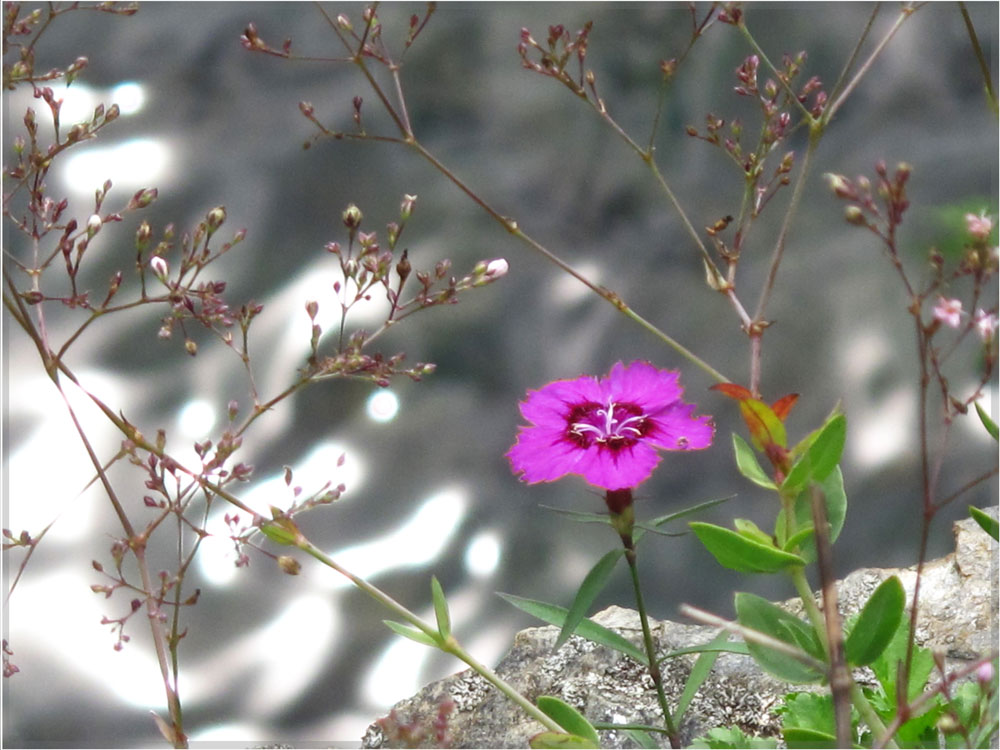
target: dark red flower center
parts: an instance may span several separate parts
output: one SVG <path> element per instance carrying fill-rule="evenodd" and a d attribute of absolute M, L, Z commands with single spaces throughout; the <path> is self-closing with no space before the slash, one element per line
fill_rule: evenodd
<path fill-rule="evenodd" d="M 567 430 L 566 437 L 582 448 L 588 448 L 596 444 L 612 450 L 618 450 L 631 446 L 644 436 L 653 425 L 639 407 L 631 403 L 607 403 L 587 402 L 573 407 L 567 418 Z"/>

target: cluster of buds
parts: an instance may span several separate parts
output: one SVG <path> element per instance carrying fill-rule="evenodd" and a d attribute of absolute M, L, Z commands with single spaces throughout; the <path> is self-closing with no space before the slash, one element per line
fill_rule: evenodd
<path fill-rule="evenodd" d="M 592 71 L 584 72 L 584 68 L 592 22 L 588 21 L 584 26 L 573 35 L 562 25 L 549 26 L 545 47 L 537 42 L 527 28 L 522 28 L 517 49 L 523 67 L 534 72 L 557 79 L 566 85 L 579 96 L 586 96 L 584 81 L 593 86 L 594 77 Z M 578 62 L 578 75 L 575 77 L 566 70 L 568 64 L 574 57 Z"/>
<path fill-rule="evenodd" d="M 906 184 L 913 168 L 907 163 L 900 163 L 891 177 L 884 161 L 880 160 L 875 167 L 877 179 L 874 185 L 870 179 L 862 175 L 852 181 L 843 175 L 831 173 L 825 175 L 830 188 L 838 198 L 848 201 L 849 205 L 845 209 L 845 220 L 852 225 L 866 227 L 880 236 L 885 237 L 901 223 L 903 215 L 910 205 L 906 192 Z"/>
<path fill-rule="evenodd" d="M 436 747 L 450 747 L 451 739 L 448 729 L 449 716 L 456 706 L 452 700 L 445 698 L 438 704 L 438 711 L 430 726 L 426 726 L 417 721 L 408 721 L 401 717 L 398 711 L 392 709 L 388 715 L 379 719 L 375 722 L 388 744 L 403 747 L 418 747 L 424 745 Z"/>

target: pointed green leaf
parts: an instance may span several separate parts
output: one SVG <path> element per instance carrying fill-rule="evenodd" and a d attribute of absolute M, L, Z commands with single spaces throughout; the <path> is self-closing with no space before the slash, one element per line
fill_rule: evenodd
<path fill-rule="evenodd" d="M 998 533 L 1000 533 L 1000 525 L 996 519 L 979 509 L 973 506 L 969 506 L 969 511 L 972 518 L 991 536 L 998 541 Z"/>
<path fill-rule="evenodd" d="M 995 441 L 1000 439 L 1000 432 L 996 423 L 987 414 L 977 401 L 975 407 L 978 415 L 985 428 Z"/>
<path fill-rule="evenodd" d="M 544 505 L 540 505 L 542 509 L 549 510 L 559 514 L 564 515 L 575 521 L 585 523 L 597 523 L 610 524 L 610 518 L 607 512 L 601 513 L 586 512 Z"/>
<path fill-rule="evenodd" d="M 672 716 L 675 726 L 680 726 L 682 722 L 684 713 L 709 674 L 720 652 L 717 648 L 726 645 L 730 636 L 728 632 L 723 630 L 707 643 L 692 668 Z"/>
<path fill-rule="evenodd" d="M 790 496 L 800 491 L 808 485 L 810 481 L 822 482 L 840 462 L 846 437 L 846 419 L 843 414 L 838 413 L 831 417 L 814 436 L 807 437 L 808 447 L 790 470 L 781 487 L 782 494 Z"/>
<path fill-rule="evenodd" d="M 634 528 L 666 536 L 679 536 L 684 535 L 688 532 L 672 533 L 667 533 L 659 530 L 658 527 L 728 501 L 737 496 L 733 494 L 725 497 L 702 502 L 683 510 L 660 516 L 650 520 L 636 523 Z M 636 542 L 641 538 L 642 533 L 638 532 L 633 536 Z"/>
<path fill-rule="evenodd" d="M 815 639 L 815 635 L 806 623 L 782 609 L 762 598 L 752 594 L 742 592 L 735 595 L 735 606 L 739 624 L 794 646 L 799 647 L 797 641 Z M 794 683 L 818 683 L 826 677 L 824 671 L 791 655 L 748 640 L 747 648 L 757 663 L 765 670 L 782 680 Z M 793 632 L 797 635 L 794 639 L 789 634 Z"/>
<path fill-rule="evenodd" d="M 765 545 L 771 545 L 772 541 L 771 537 L 760 529 L 754 522 L 746 519 L 736 518 L 733 522 L 737 532 L 741 535 Z"/>
<path fill-rule="evenodd" d="M 439 632 L 443 639 L 447 639 L 451 633 L 451 623 L 448 605 L 442 588 L 437 578 L 432 576 L 431 583 L 432 600 Z"/>
<path fill-rule="evenodd" d="M 905 594 L 902 584 L 895 575 L 884 581 L 872 594 L 862 609 L 852 630 L 845 642 L 845 655 L 847 662 L 853 666 L 864 666 L 870 664 L 884 651 L 891 641 L 901 621 L 905 605 Z"/>
<path fill-rule="evenodd" d="M 599 738 L 596 730 L 593 726 L 577 709 L 557 698 L 550 696 L 541 696 L 537 699 L 536 704 L 540 710 L 555 721 L 570 734 L 585 738 L 592 743 L 589 747 L 599 747 Z"/>
<path fill-rule="evenodd" d="M 566 642 L 586 615 L 594 601 L 606 584 L 624 550 L 620 549 L 615 549 L 604 555 L 587 574 L 580 587 L 569 610 L 554 648 L 558 649 Z"/>
<path fill-rule="evenodd" d="M 732 433 L 733 444 L 737 467 L 742 475 L 756 484 L 767 489 L 777 490 L 777 486 L 761 467 L 752 449 L 738 434 Z"/>
<path fill-rule="evenodd" d="M 824 480 L 818 483 L 824 495 L 827 520 L 830 526 L 830 542 L 834 543 L 843 527 L 846 516 L 847 500 L 840 468 L 836 467 Z M 806 487 L 795 500 L 792 538 L 803 530 L 813 528 L 811 488 Z M 790 549 L 786 535 L 787 525 L 785 519 L 785 508 L 778 512 L 775 528 L 775 534 L 780 544 Z M 800 545 L 798 553 L 807 563 L 816 560 L 815 541 L 807 538 Z"/>
<path fill-rule="evenodd" d="M 529 741 L 529 746 L 534 749 L 549 750 L 574 750 L 580 748 L 596 748 L 600 746 L 595 744 L 589 739 L 575 735 L 553 732 L 544 732 L 532 737 Z"/>
<path fill-rule="evenodd" d="M 811 539 L 815 532 L 813 527 L 802 529 L 796 533 L 786 541 L 782 547 L 786 551 L 793 551 L 800 546 L 805 544 L 806 541 Z"/>
<path fill-rule="evenodd" d="M 803 728 L 787 728 L 782 731 L 782 735 L 788 748 L 793 749 L 807 749 L 814 748 L 819 749 L 830 748 L 835 749 L 839 747 L 835 736 L 819 730 Z"/>
<path fill-rule="evenodd" d="M 588 619 L 583 619 L 576 629 L 576 635 L 597 643 L 619 651 L 629 656 L 641 664 L 648 665 L 647 656 L 638 648 L 622 636 Z M 502 598 L 523 611 L 543 621 L 561 628 L 565 621 L 567 609 L 555 605 L 528 599 L 509 594 L 499 593 Z"/>
<path fill-rule="evenodd" d="M 386 625 L 397 634 L 421 644 L 432 647 L 438 647 L 440 644 L 433 638 L 422 631 L 402 623 L 389 620 L 383 620 L 384 624 Z"/>
<path fill-rule="evenodd" d="M 644 750 L 657 750 L 660 746 L 649 733 L 649 731 L 634 729 L 621 730 L 640 748 Z"/>
<path fill-rule="evenodd" d="M 763 544 L 734 531 L 710 524 L 692 521 L 689 525 L 702 543 L 721 565 L 730 569 L 748 573 L 774 573 L 795 565 L 804 565 L 806 561 L 797 555 L 783 551 L 770 544 Z"/>

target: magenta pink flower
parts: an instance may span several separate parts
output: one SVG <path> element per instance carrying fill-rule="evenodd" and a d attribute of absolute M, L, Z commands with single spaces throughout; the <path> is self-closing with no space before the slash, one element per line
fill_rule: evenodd
<path fill-rule="evenodd" d="M 605 379 L 588 376 L 552 382 L 537 391 L 529 391 L 527 399 L 520 404 L 521 413 L 531 424 L 520 428 L 515 445 L 506 453 L 515 472 L 527 483 L 552 481 L 568 474 L 580 475 L 593 485 L 611 490 L 633 488 L 648 478 L 661 459 L 656 450 L 696 450 L 708 447 L 713 439 L 714 427 L 709 416 L 691 416 L 696 406 L 682 402 L 678 371 L 659 370 L 648 362 L 636 361 L 626 366 L 618 361 Z"/>

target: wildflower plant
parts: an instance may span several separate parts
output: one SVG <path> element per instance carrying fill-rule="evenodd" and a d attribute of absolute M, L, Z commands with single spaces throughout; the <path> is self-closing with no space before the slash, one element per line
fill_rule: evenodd
<path fill-rule="evenodd" d="M 713 3 L 688 9 L 690 34 L 673 56 L 656 62 L 655 104 L 647 132 L 629 132 L 591 56 L 595 24 L 512 33 L 512 60 L 576 98 L 629 152 L 686 234 L 709 293 L 722 300 L 748 350 L 745 386 L 699 355 L 706 342 L 686 345 L 522 228 L 429 149 L 416 129 L 402 70 L 439 9 L 432 2 L 400 28 L 385 26 L 377 2 L 359 11 L 317 11 L 344 56 L 300 55 L 290 38 L 275 46 L 250 22 L 238 41 L 251 54 L 355 68 L 365 89 L 329 123 L 308 100 L 298 106 L 312 133 L 304 147 L 320 149 L 332 142 L 374 142 L 402 147 L 430 166 L 518 244 L 545 259 L 646 332 L 685 368 L 715 380 L 708 408 L 683 401 L 680 370 L 659 368 L 660 355 L 612 364 L 608 376 L 555 380 L 528 394 L 519 407 L 524 421 L 507 456 L 514 475 L 531 485 L 576 475 L 603 492 L 608 512 L 562 511 L 576 521 L 607 523 L 623 544 L 602 556 L 583 579 L 568 608 L 505 594 L 507 602 L 561 628 L 557 646 L 575 633 L 625 653 L 648 670 L 662 714 L 662 725 L 630 726 L 630 735 L 640 746 L 683 745 L 681 720 L 720 651 L 750 654 L 761 668 L 790 683 L 823 686 L 824 692 L 789 693 L 780 709 L 788 746 L 986 746 L 995 741 L 998 720 L 996 651 L 955 672 L 917 642 L 920 584 L 909 601 L 896 576 L 879 586 L 855 616 L 842 619 L 833 578 L 834 545 L 845 526 L 849 482 L 841 468 L 851 417 L 837 404 L 803 436 L 785 424 L 799 395 L 765 399 L 765 334 L 790 236 L 817 171 L 819 148 L 840 112 L 920 5 L 903 5 L 882 37 L 873 40 L 877 6 L 834 78 L 815 73 L 804 50 L 772 60 L 755 35 L 754 6 Z M 332 482 L 305 492 L 287 467 L 283 478 L 293 500 L 261 512 L 242 497 L 256 476 L 240 453 L 259 420 L 308 386 L 332 380 L 360 380 L 382 388 L 400 377 L 420 382 L 436 366 L 375 348 L 404 320 L 428 309 L 453 305 L 470 292 L 507 276 L 509 260 L 490 256 L 459 273 L 445 257 L 417 269 L 406 244 L 415 233 L 417 196 L 405 191 L 392 217 L 376 228 L 354 202 L 341 209 L 339 233 L 321 248 L 338 275 L 325 297 L 300 301 L 309 321 L 303 359 L 288 366 L 287 382 L 275 392 L 261 392 L 252 340 L 266 307 L 252 300 L 233 304 L 216 269 L 253 236 L 244 228 L 229 234 L 225 205 L 212 207 L 187 231 L 139 217 L 160 197 L 154 186 L 120 197 L 109 179 L 85 206 L 49 192 L 52 164 L 114 123 L 119 109 L 101 104 L 84 123 L 64 124 L 52 81 L 74 81 L 88 65 L 85 57 L 49 72 L 35 71 L 35 48 L 50 25 L 80 5 L 26 11 L 12 2 L 4 7 L 4 87 L 30 89 L 42 110 L 27 109 L 4 155 L 4 306 L 9 319 L 33 344 L 42 368 L 57 389 L 118 524 L 103 560 L 93 560 L 94 591 L 119 608 L 104 620 L 122 650 L 140 612 L 146 619 L 164 692 L 165 711 L 153 714 L 157 729 L 172 747 L 188 745 L 179 676 L 187 613 L 202 598 L 188 574 L 205 538 L 218 534 L 233 545 L 241 569 L 254 557 L 272 560 L 283 574 L 298 575 L 306 557 L 344 577 L 387 610 L 392 632 L 462 660 L 539 724 L 534 747 L 597 747 L 606 728 L 557 696 L 522 696 L 458 642 L 444 588 L 434 575 L 428 584 L 433 620 L 424 618 L 314 544 L 305 512 L 334 503 L 349 487 Z M 973 412 L 995 440 L 998 427 L 979 403 L 997 373 L 995 205 L 965 214 L 962 250 L 952 259 L 932 247 L 918 270 L 905 258 L 901 229 L 919 167 L 876 162 L 873 178 L 826 174 L 848 224 L 868 231 L 898 277 L 915 336 L 919 376 L 921 528 L 918 582 L 936 513 L 997 476 L 996 464 L 943 490 L 953 423 Z M 667 695 L 663 674 L 680 654 L 656 652 L 638 568 L 638 544 L 675 522 L 723 502 L 715 498 L 647 520 L 636 517 L 637 489 L 659 469 L 668 477 L 682 468 L 687 451 L 714 451 L 720 464 L 727 441 L 739 475 L 771 498 L 771 528 L 739 517 L 729 527 L 693 520 L 687 527 L 718 565 L 747 575 L 785 575 L 802 602 L 804 619 L 745 591 L 734 595 L 735 621 L 686 606 L 686 615 L 721 628 L 702 648 L 681 696 Z M 236 359 L 244 373 L 244 392 L 227 401 L 228 422 L 218 435 L 195 443 L 193 460 L 176 448 L 163 426 L 137 424 L 79 377 L 72 358 L 85 331 L 138 307 L 158 310 L 158 338 L 189 360 L 215 345 Z M 709 32 L 747 48 L 732 76 L 733 94 L 751 105 L 753 121 L 709 112 L 679 135 L 710 148 L 733 167 L 740 198 L 725 215 L 700 215 L 684 206 L 661 155 L 670 89 Z M 643 649 L 585 618 L 624 556 L 643 630 Z M 111 456 L 100 455 L 66 391 L 78 389 L 118 433 L 119 449 Z M 388 716 L 382 730 L 400 742 L 449 741 L 450 703 L 442 703 L 431 728 Z M 38 532 L 4 529 L 5 548 L 23 551 L 9 597 L 51 525 Z M 95 291 L 93 249 L 103 243 L 128 246 L 128 258 Z M 770 743 L 722 726 L 694 744 L 711 748 Z M 982 73 L 988 106 L 997 111 L 991 72 L 966 9 L 959 8 Z M 371 330 L 352 324 L 355 307 L 376 298 L 385 302 L 385 317 Z M 746 431 L 715 441 L 715 422 L 724 413 L 739 415 Z M 111 470 L 130 465 L 145 489 L 133 493 Z M 170 570 L 156 571 L 150 556 L 159 548 L 177 551 Z M 996 539 L 996 521 L 975 507 L 969 512 Z M 3 642 L 4 675 L 15 676 L 14 648 Z M 92 9 L 129 16 L 136 7 L 101 3 Z M 224 531 L 210 530 L 207 518 L 224 506 Z M 878 684 L 861 687 L 856 671 L 870 667 Z M 332 329 L 320 313 L 335 309 Z"/>

